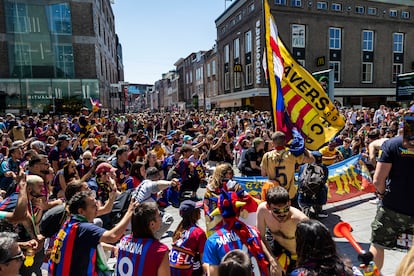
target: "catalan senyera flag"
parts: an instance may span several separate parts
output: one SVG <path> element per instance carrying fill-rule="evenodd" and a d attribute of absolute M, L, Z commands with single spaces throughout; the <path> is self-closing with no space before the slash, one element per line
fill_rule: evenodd
<path fill-rule="evenodd" d="M 311 150 L 317 150 L 323 145 L 333 138 L 345 125 L 345 121 L 343 116 L 339 112 L 317 80 L 303 67 L 293 58 L 280 39 L 278 35 L 277 27 L 274 19 L 270 12 L 270 8 L 267 0 L 264 0 L 266 53 L 266 58 L 264 63 L 264 68 L 269 74 L 268 78 L 275 129 L 286 133 L 292 127 L 296 127 L 305 138 L 305 147 Z"/>

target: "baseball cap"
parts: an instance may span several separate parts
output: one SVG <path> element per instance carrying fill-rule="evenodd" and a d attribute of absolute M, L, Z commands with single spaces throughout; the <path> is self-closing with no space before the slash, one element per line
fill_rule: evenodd
<path fill-rule="evenodd" d="M 99 164 L 96 169 L 96 174 L 99 174 L 97 175 L 104 173 L 110 172 L 112 172 L 110 171 L 115 172 L 117 169 L 113 167 L 113 166 L 108 163 L 104 162 L 104 163 Z"/>
<path fill-rule="evenodd" d="M 170 135 L 169 135 L 165 138 L 168 140 L 173 140 L 172 136 Z"/>
<path fill-rule="evenodd" d="M 184 141 L 188 141 L 194 139 L 189 135 L 184 135 L 183 140 Z"/>
<path fill-rule="evenodd" d="M 196 209 L 200 208 L 203 206 L 203 202 L 201 201 L 196 202 L 191 200 L 185 200 L 181 202 L 179 209 L 180 215 L 186 214 L 190 214 L 191 213 Z"/>
<path fill-rule="evenodd" d="M 60 135 L 59 135 L 57 140 L 60 141 L 70 141 L 71 139 L 68 135 L 64 134 Z"/>

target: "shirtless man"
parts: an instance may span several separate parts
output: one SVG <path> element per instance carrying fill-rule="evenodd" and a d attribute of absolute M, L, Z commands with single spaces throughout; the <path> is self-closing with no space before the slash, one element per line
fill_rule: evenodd
<path fill-rule="evenodd" d="M 296 246 L 295 233 L 297 224 L 301 221 L 308 219 L 308 217 L 298 209 L 290 206 L 291 203 L 289 197 L 288 191 L 284 188 L 280 186 L 269 188 L 266 195 L 266 202 L 262 202 L 258 207 L 257 212 L 257 227 L 261 235 L 261 239 L 268 249 L 271 254 L 275 258 L 283 253 L 290 257 L 290 264 L 287 270 L 288 273 L 295 268 L 296 252 Z M 283 268 L 285 264 L 281 264 Z"/>

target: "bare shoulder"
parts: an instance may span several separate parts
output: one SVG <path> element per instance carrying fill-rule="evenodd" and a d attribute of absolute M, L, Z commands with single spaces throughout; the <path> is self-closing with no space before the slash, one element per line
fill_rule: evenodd
<path fill-rule="evenodd" d="M 291 210 L 292 214 L 291 219 L 297 222 L 298 223 L 302 221 L 310 219 L 302 212 L 302 211 L 294 207 L 291 207 Z"/>
<path fill-rule="evenodd" d="M 266 202 L 262 202 L 258 205 L 257 212 L 258 213 L 262 213 L 266 211 L 267 211 L 267 205 L 266 207 L 267 203 Z"/>

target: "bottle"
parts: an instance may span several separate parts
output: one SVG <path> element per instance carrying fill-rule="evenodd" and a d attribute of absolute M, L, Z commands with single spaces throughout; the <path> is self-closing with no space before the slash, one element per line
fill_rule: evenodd
<path fill-rule="evenodd" d="M 27 267 L 31 267 L 34 263 L 34 257 L 35 253 L 33 249 L 32 248 L 28 248 L 26 251 L 24 265 Z"/>

